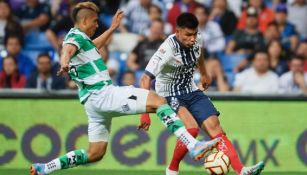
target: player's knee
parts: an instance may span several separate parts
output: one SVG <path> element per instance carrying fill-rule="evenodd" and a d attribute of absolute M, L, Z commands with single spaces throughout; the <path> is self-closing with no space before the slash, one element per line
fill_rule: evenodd
<path fill-rule="evenodd" d="M 166 99 L 163 97 L 158 96 L 157 99 L 157 106 L 160 106 L 167 103 Z"/>
<path fill-rule="evenodd" d="M 166 99 L 163 97 L 159 96 L 155 93 L 150 93 L 149 96 L 149 98 L 147 102 L 147 106 L 151 109 L 155 110 L 156 109 L 160 106 L 167 103 Z"/>
<path fill-rule="evenodd" d="M 212 124 L 208 126 L 208 129 L 212 131 L 218 132 L 222 131 L 222 129 L 219 123 L 212 123 Z"/>
<path fill-rule="evenodd" d="M 204 128 L 210 133 L 219 133 L 223 132 L 223 130 L 221 126 L 217 116 L 212 116 L 210 117 L 206 120 L 205 120 L 203 124 L 203 128 Z"/>
<path fill-rule="evenodd" d="M 212 126 L 212 130 L 216 132 L 221 133 L 223 132 L 223 130 L 220 124 L 221 123 L 217 123 Z"/>
<path fill-rule="evenodd" d="M 102 160 L 105 154 L 106 153 L 101 153 L 96 155 L 95 156 L 95 161 L 99 161 Z"/>

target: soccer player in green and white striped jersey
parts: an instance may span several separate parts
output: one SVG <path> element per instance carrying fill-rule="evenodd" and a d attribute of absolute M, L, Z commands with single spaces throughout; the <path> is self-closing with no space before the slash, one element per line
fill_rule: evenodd
<path fill-rule="evenodd" d="M 169 131 L 173 133 L 188 147 L 191 157 L 197 160 L 200 158 L 218 142 L 220 138 L 207 142 L 200 142 L 193 138 L 186 130 L 182 122 L 171 108 L 166 102 L 165 98 L 159 96 L 155 93 L 144 89 L 136 88 L 129 86 L 122 87 L 114 86 L 107 71 L 107 68 L 100 55 L 98 49 L 105 45 L 107 41 L 119 25 L 124 13 L 119 10 L 113 18 L 111 26 L 107 31 L 92 41 L 89 37 L 93 35 L 98 26 L 98 8 L 93 2 L 84 2 L 76 5 L 73 10 L 72 15 L 75 25 L 69 32 L 64 39 L 62 53 L 60 61 L 61 67 L 58 73 L 61 75 L 68 73 L 78 86 L 80 102 L 84 105 L 85 110 L 88 117 L 88 126 L 89 148 L 87 151 L 83 149 L 70 152 L 45 164 L 38 163 L 32 164 L 30 171 L 30 175 L 42 175 L 49 174 L 57 170 L 70 168 L 81 165 L 101 160 L 105 153 L 108 143 L 112 118 L 125 115 L 149 112 L 156 112 L 159 118 Z"/>

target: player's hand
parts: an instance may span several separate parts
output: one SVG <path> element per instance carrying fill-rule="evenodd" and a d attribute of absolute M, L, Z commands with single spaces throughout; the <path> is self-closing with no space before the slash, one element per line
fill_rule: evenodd
<path fill-rule="evenodd" d="M 69 65 L 68 64 L 64 64 L 63 66 L 62 64 L 58 72 L 57 73 L 58 76 L 63 76 L 67 74 L 69 69 Z"/>
<path fill-rule="evenodd" d="M 111 25 L 110 29 L 111 27 L 114 31 L 118 26 L 119 28 L 119 26 L 121 23 L 122 19 L 124 15 L 124 14 L 122 10 L 117 10 L 116 14 L 113 16 Z"/>
<path fill-rule="evenodd" d="M 151 122 L 151 121 L 150 117 L 148 113 L 143 113 L 140 118 L 140 123 L 137 128 L 139 130 L 149 131 L 148 130 L 150 126 Z"/>
<path fill-rule="evenodd" d="M 199 87 L 199 88 L 201 91 L 205 91 L 207 88 L 208 90 L 208 88 L 212 81 L 211 77 L 207 76 L 202 76 L 201 81 Z"/>

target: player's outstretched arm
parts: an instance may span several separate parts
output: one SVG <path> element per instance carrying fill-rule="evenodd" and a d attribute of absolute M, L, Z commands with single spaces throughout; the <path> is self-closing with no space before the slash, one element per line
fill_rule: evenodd
<path fill-rule="evenodd" d="M 144 89 L 150 90 L 151 85 L 151 81 L 158 75 L 165 65 L 172 57 L 172 51 L 167 43 L 163 43 L 160 47 L 155 53 L 150 60 L 147 66 L 146 67 L 145 72 L 142 76 L 140 80 L 140 87 Z M 144 113 L 143 115 L 142 113 L 140 120 L 140 124 L 138 127 L 138 129 L 148 130 L 150 125 L 150 118 L 148 114 Z"/>
<path fill-rule="evenodd" d="M 140 123 L 137 128 L 137 129 L 142 130 L 148 131 L 147 130 L 149 129 L 151 122 L 151 121 L 150 117 L 148 113 L 143 113 L 140 117 Z M 152 81 L 151 77 L 150 77 L 144 73 L 141 78 L 140 81 L 140 87 L 144 89 L 150 90 L 151 81 Z"/>
<path fill-rule="evenodd" d="M 95 39 L 94 38 L 93 42 L 96 46 L 99 49 L 105 45 L 106 45 L 107 42 L 111 36 L 113 32 L 117 29 L 120 24 L 123 17 L 124 16 L 123 11 L 120 10 L 119 9 L 113 17 L 112 22 L 110 28 L 103 33 Z"/>
<path fill-rule="evenodd" d="M 60 59 L 60 69 L 57 73 L 57 75 L 62 76 L 66 74 L 68 72 L 69 68 L 69 62 L 70 60 L 77 50 L 77 47 L 75 45 L 71 44 L 65 44 L 63 47 Z"/>
<path fill-rule="evenodd" d="M 198 68 L 201 75 L 201 85 L 200 90 L 206 90 L 209 86 L 210 85 L 212 80 L 211 79 L 207 72 L 205 65 L 205 58 L 203 52 L 201 52 L 201 55 L 198 62 Z"/>
<path fill-rule="evenodd" d="M 150 90 L 151 82 L 152 81 L 151 77 L 144 73 L 141 78 L 140 81 L 140 88 L 141 88 L 145 89 Z"/>

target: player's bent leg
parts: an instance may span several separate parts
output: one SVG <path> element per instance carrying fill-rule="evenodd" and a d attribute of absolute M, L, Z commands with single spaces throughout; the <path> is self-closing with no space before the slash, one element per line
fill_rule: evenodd
<path fill-rule="evenodd" d="M 100 161 L 102 159 L 106 152 L 108 143 L 106 142 L 100 141 L 102 142 L 92 142 L 89 144 L 88 155 L 88 162 L 91 162 L 89 163 Z"/>
<path fill-rule="evenodd" d="M 32 175 L 44 175 L 49 174 L 57 170 L 64 169 L 72 168 L 81 165 L 98 161 L 102 159 L 106 151 L 107 147 L 107 142 L 101 142 L 93 142 L 89 144 L 89 148 L 88 152 L 82 149 L 80 150 L 75 150 L 68 153 L 45 164 L 36 163 L 31 166 L 30 173 Z"/>
<path fill-rule="evenodd" d="M 88 162 L 88 155 L 86 151 L 82 149 L 80 150 L 75 150 L 68 153 L 45 164 L 37 163 L 31 165 L 30 172 L 31 175 L 46 175 L 51 173 L 57 170 L 71 168 L 75 167 L 79 165 L 87 164 Z"/>
<path fill-rule="evenodd" d="M 53 172 L 58 170 L 72 168 L 77 166 L 86 164 L 91 162 L 95 162 L 101 159 L 104 155 L 106 151 L 109 134 L 111 123 L 112 118 L 106 118 L 98 113 L 92 106 L 88 101 L 85 105 L 86 112 L 88 116 L 89 122 L 88 126 L 89 148 L 88 152 L 83 149 L 79 150 L 75 150 L 68 153 L 45 164 L 34 164 L 31 166 L 30 175 L 42 175 L 49 174 Z"/>
<path fill-rule="evenodd" d="M 177 175 L 179 170 L 179 165 L 181 161 L 184 157 L 188 151 L 187 147 L 179 140 L 177 140 L 176 143 L 173 153 L 173 155 L 169 165 L 167 169 L 166 170 L 166 175 Z M 181 106 L 180 108 L 179 106 L 178 113 L 179 117 L 183 122 L 189 133 L 195 138 L 197 137 L 199 131 L 197 123 L 194 119 L 192 115 L 186 108 L 186 107 Z"/>
<path fill-rule="evenodd" d="M 87 154 L 85 150 L 78 150 L 72 151 L 63 156 L 58 158 L 51 161 L 46 164 L 34 164 L 31 166 L 31 170 L 30 174 L 33 175 L 42 175 L 49 174 L 56 170 L 72 168 L 77 166 L 89 163 L 98 161 L 102 159 L 106 151 L 107 146 L 107 142 L 97 142 L 95 143 L 90 143 L 90 144 L 88 152 Z"/>
<path fill-rule="evenodd" d="M 180 163 L 183 159 L 188 151 L 187 147 L 179 140 L 177 140 L 176 143 L 173 153 L 172 160 L 171 160 L 169 165 L 166 170 L 166 175 L 175 175 L 179 174 L 179 167 Z M 199 128 L 188 128 L 187 131 L 195 138 L 196 138 L 199 132 Z"/>
<path fill-rule="evenodd" d="M 206 131 L 211 138 L 221 133 L 225 133 L 224 132 L 221 126 L 219 121 L 218 116 L 214 115 L 213 115 L 209 117 L 205 120 L 203 122 L 201 127 Z"/>
<path fill-rule="evenodd" d="M 185 127 L 188 128 L 197 128 L 198 130 L 198 125 L 197 123 L 190 112 L 188 110 L 186 107 L 181 106 L 180 108 L 179 106 L 178 112 L 179 113 L 177 113 L 179 117 L 183 122 Z"/>
<path fill-rule="evenodd" d="M 85 103 L 85 110 L 87 114 L 88 118 L 88 137 L 89 141 L 88 156 L 88 161 L 89 163 L 98 161 L 102 159 L 106 151 L 108 143 L 110 130 L 111 128 L 112 118 L 111 116 L 107 116 L 103 113 L 98 110 L 101 110 L 99 109 L 105 107 L 100 103 L 95 100 L 93 100 Z M 95 105 L 92 103 L 96 103 L 97 106 L 93 106 Z"/>
<path fill-rule="evenodd" d="M 212 115 L 205 120 L 202 125 L 202 128 L 206 130 L 210 137 L 215 138 L 219 137 L 220 139 L 221 137 L 221 141 L 217 147 L 218 150 L 223 152 L 229 157 L 231 165 L 234 171 L 238 174 L 240 173 L 243 167 L 243 165 L 240 160 L 234 147 L 230 140 L 228 139 L 221 126 L 218 118 L 216 115 Z"/>
<path fill-rule="evenodd" d="M 189 134 L 185 127 L 183 123 L 177 115 L 173 110 L 167 103 L 165 98 L 159 96 L 153 92 L 150 92 L 148 95 L 146 107 L 147 111 L 145 112 L 152 112 L 151 110 L 157 109 L 156 112 L 158 117 L 169 131 L 175 135 L 188 149 L 191 157 L 195 160 L 198 160 L 204 156 L 206 152 L 210 150 L 218 143 L 220 139 L 218 138 L 208 142 L 200 142 L 194 138 L 191 134 Z"/>
<path fill-rule="evenodd" d="M 162 105 L 167 103 L 166 99 L 164 97 L 158 96 L 155 92 L 151 91 L 149 91 L 146 102 L 146 112 L 150 113 L 152 112 L 156 112 L 156 108 L 157 109 Z"/>

